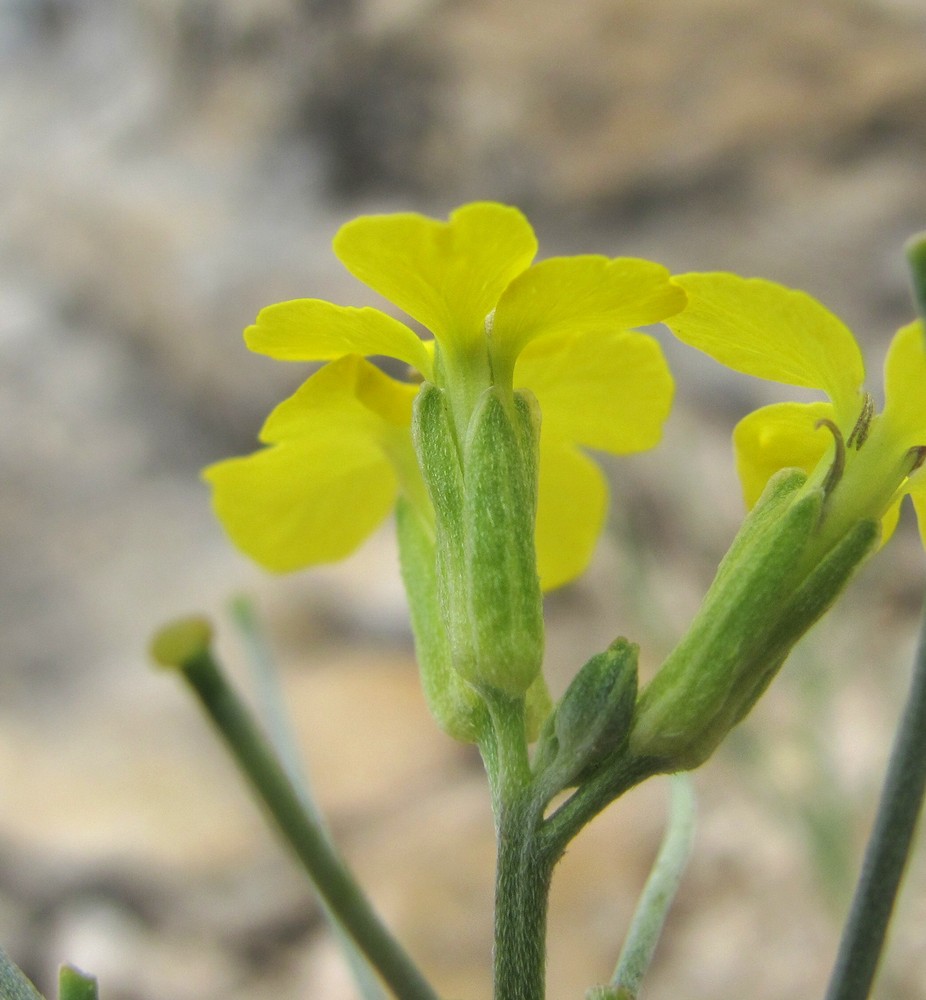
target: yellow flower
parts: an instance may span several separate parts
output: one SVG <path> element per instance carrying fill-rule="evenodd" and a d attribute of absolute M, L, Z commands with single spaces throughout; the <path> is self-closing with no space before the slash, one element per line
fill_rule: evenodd
<path fill-rule="evenodd" d="M 423 341 L 413 329 L 378 309 L 347 307 L 316 299 L 293 300 L 265 308 L 244 335 L 251 350 L 289 361 L 330 361 L 272 413 L 262 431 L 263 451 L 211 465 L 203 474 L 213 487 L 216 512 L 235 544 L 270 570 L 286 571 L 343 557 L 359 545 L 388 514 L 400 493 L 424 511 L 428 504 L 409 435 L 412 401 L 419 387 L 388 377 L 362 358 L 373 354 L 399 359 L 446 391 L 458 437 L 462 438 L 478 398 L 491 385 L 509 393 L 523 387 L 535 393 L 543 418 L 536 539 L 539 572 L 545 589 L 561 585 L 584 571 L 604 521 L 608 495 L 603 474 L 584 448 L 624 455 L 656 445 L 672 402 L 673 383 L 657 342 L 632 328 L 663 320 L 683 306 L 684 296 L 661 265 L 642 260 L 587 255 L 552 259 L 531 266 L 538 246 L 530 225 L 517 209 L 493 203 L 474 203 L 455 210 L 446 223 L 410 213 L 361 217 L 341 227 L 332 246 L 349 271 L 432 333 L 434 342 Z"/>
<path fill-rule="evenodd" d="M 926 341 L 919 320 L 900 329 L 892 340 L 884 367 L 885 407 L 876 415 L 871 398 L 864 390 L 864 361 L 853 335 L 841 321 L 807 294 L 765 280 L 741 278 L 727 273 L 691 273 L 675 279 L 688 295 L 687 307 L 666 322 L 678 338 L 737 371 L 766 379 L 824 391 L 830 400 L 807 403 L 786 402 L 763 407 L 744 418 L 733 431 L 737 465 L 747 504 L 752 507 L 772 475 L 782 468 L 797 467 L 809 473 L 808 488 L 823 486 L 827 497 L 821 529 L 821 547 L 843 536 L 849 527 L 864 518 L 880 521 L 884 540 L 894 530 L 903 496 L 911 495 L 922 535 L 926 544 L 926 393 Z"/>

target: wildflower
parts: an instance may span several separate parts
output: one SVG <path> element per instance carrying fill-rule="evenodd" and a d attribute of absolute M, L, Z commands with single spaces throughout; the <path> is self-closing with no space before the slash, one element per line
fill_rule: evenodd
<path fill-rule="evenodd" d="M 926 343 L 921 320 L 902 327 L 891 341 L 884 368 L 885 408 L 876 414 L 872 397 L 864 391 L 865 370 L 862 355 L 852 334 L 840 320 L 807 294 L 767 281 L 719 273 L 687 274 L 676 279 L 688 294 L 688 305 L 666 323 L 679 338 L 733 369 L 762 378 L 826 392 L 829 401 L 776 403 L 759 409 L 743 419 L 733 432 L 736 461 L 746 501 L 751 508 L 775 471 L 792 466 L 808 473 L 807 489 L 822 488 L 826 497 L 815 552 L 825 551 L 862 519 L 880 521 L 883 541 L 893 532 L 904 495 L 910 495 L 917 513 L 921 534 L 926 544 L 926 471 L 922 468 L 926 450 Z"/>
<path fill-rule="evenodd" d="M 687 295 L 686 308 L 665 321 L 678 338 L 733 369 L 762 378 L 826 392 L 828 401 L 775 403 L 744 417 L 733 431 L 737 465 L 746 501 L 752 509 L 720 568 L 691 627 L 640 696 L 630 743 L 633 752 L 666 771 L 697 767 L 748 712 L 775 675 L 796 642 L 830 606 L 865 559 L 893 532 L 902 498 L 910 494 L 926 542 L 926 344 L 921 321 L 904 326 L 893 338 L 885 363 L 885 406 L 880 414 L 863 388 L 865 370 L 858 344 L 843 323 L 808 295 L 766 281 L 716 273 L 684 275 L 676 279 Z"/>
<path fill-rule="evenodd" d="M 433 516 L 410 436 L 413 401 L 420 387 L 391 378 L 363 358 L 376 355 L 399 359 L 445 392 L 454 446 L 461 456 L 478 399 L 491 388 L 507 411 L 521 386 L 532 390 L 543 416 L 536 509 L 537 568 L 544 588 L 559 586 L 584 571 L 605 518 L 607 492 L 603 474 L 584 448 L 624 455 L 655 446 L 671 404 L 673 383 L 656 340 L 630 329 L 662 320 L 683 306 L 684 296 L 660 265 L 638 259 L 585 256 L 551 259 L 531 265 L 538 245 L 530 225 L 517 209 L 493 203 L 475 203 L 456 210 L 445 223 L 412 213 L 360 217 L 340 229 L 333 250 L 348 270 L 431 332 L 434 341 L 423 341 L 413 329 L 378 309 L 345 307 L 317 299 L 292 300 L 265 308 L 244 335 L 251 350 L 282 360 L 329 362 L 271 414 L 259 436 L 267 447 L 249 456 L 218 462 L 203 473 L 212 486 L 216 513 L 236 545 L 270 570 L 287 571 L 347 556 L 377 527 L 401 495 L 426 519 Z"/>

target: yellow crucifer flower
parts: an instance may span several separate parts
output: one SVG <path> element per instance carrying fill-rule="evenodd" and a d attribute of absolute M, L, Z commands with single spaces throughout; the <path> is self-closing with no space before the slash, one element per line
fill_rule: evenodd
<path fill-rule="evenodd" d="M 926 545 L 926 471 L 922 467 L 926 451 L 926 343 L 919 320 L 900 329 L 892 341 L 885 363 L 885 407 L 875 415 L 871 397 L 863 391 L 864 365 L 858 344 L 842 322 L 807 294 L 764 280 L 742 278 L 726 273 L 694 273 L 675 278 L 689 297 L 685 309 L 665 322 L 680 339 L 736 370 L 761 378 L 825 391 L 830 402 L 781 403 L 763 407 L 744 418 L 733 431 L 737 465 L 747 503 L 751 508 L 775 471 L 793 466 L 809 473 L 808 488 L 823 486 L 827 496 L 818 552 L 843 536 L 850 526 L 865 518 L 881 522 L 883 539 L 891 536 L 904 495 L 911 496 Z"/>
<path fill-rule="evenodd" d="M 380 354 L 400 360 L 446 390 L 458 435 L 463 435 L 477 399 L 491 385 L 509 393 L 524 386 L 536 395 L 542 415 L 536 545 L 541 582 L 547 590 L 573 579 L 585 569 L 605 517 L 607 492 L 603 474 L 582 448 L 624 454 L 655 446 L 671 404 L 673 383 L 657 342 L 630 329 L 662 320 L 683 307 L 684 295 L 660 265 L 643 260 L 586 255 L 551 259 L 531 266 L 538 245 L 529 223 L 517 209 L 493 203 L 476 203 L 457 209 L 446 223 L 412 213 L 362 217 L 341 227 L 333 249 L 348 270 L 433 333 L 434 343 L 423 341 L 412 329 L 378 309 L 345 307 L 316 299 L 293 300 L 265 308 L 244 335 L 251 350 L 285 361 L 330 361 L 270 415 L 260 435 L 265 448 L 249 456 L 218 462 L 203 473 L 212 486 L 216 512 L 235 544 L 266 568 L 282 572 L 341 558 L 358 546 L 389 513 L 399 492 L 424 512 L 429 504 L 409 432 L 416 386 L 391 379 L 363 358 Z"/>

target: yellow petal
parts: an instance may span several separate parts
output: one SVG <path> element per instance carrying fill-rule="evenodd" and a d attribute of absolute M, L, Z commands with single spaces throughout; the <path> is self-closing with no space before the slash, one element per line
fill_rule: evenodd
<path fill-rule="evenodd" d="M 775 404 L 758 409 L 741 420 L 734 430 L 733 438 L 737 467 L 747 507 L 751 508 L 758 499 L 771 476 L 783 468 L 800 468 L 810 474 L 833 444 L 832 434 L 825 428 L 814 429 L 820 419 L 834 420 L 834 409 L 829 403 L 818 402 L 809 404 L 789 403 Z"/>
<path fill-rule="evenodd" d="M 371 363 L 357 355 L 348 355 L 326 365 L 313 374 L 293 395 L 279 404 L 268 417 L 260 433 L 260 440 L 266 444 L 304 436 L 312 437 L 320 427 L 329 427 L 344 434 L 361 433 L 376 438 L 383 423 L 399 427 L 410 427 L 413 400 L 420 387 L 392 379 Z"/>
<path fill-rule="evenodd" d="M 684 292 L 670 281 L 669 272 L 657 263 L 631 258 L 612 259 L 591 255 L 549 259 L 533 266 L 513 280 L 498 302 L 492 326 L 493 356 L 510 365 L 527 343 L 538 337 L 596 332 L 615 332 L 659 321 L 681 309 L 685 302 Z"/>
<path fill-rule="evenodd" d="M 864 379 L 864 363 L 854 337 L 842 322 L 808 294 L 765 280 L 741 278 L 727 273 L 691 273 L 673 279 L 688 293 L 688 305 L 678 314 L 665 321 L 678 338 L 737 371 L 761 378 L 826 391 L 835 406 L 839 422 L 854 421 L 858 410 L 857 398 Z"/>
<path fill-rule="evenodd" d="M 318 299 L 300 299 L 275 304 L 261 310 L 254 324 L 245 330 L 245 340 L 250 350 L 281 360 L 292 361 L 325 361 L 349 354 L 390 356 L 404 361 L 429 378 L 431 373 L 430 356 L 421 339 L 409 328 L 381 311 L 371 308 L 343 307 Z"/>
<path fill-rule="evenodd" d="M 214 510 L 234 544 L 270 571 L 284 572 L 342 558 L 355 549 L 388 514 L 395 501 L 399 478 L 389 459 L 401 453 L 401 441 L 411 453 L 410 418 L 416 387 L 392 380 L 360 356 L 350 355 L 324 366 L 272 412 L 261 431 L 261 439 L 272 445 L 245 457 L 226 460 L 204 470 L 203 477 L 212 485 Z"/>
<path fill-rule="evenodd" d="M 922 322 L 917 321 L 900 329 L 892 340 L 885 362 L 885 408 L 881 419 L 890 426 L 891 435 L 896 437 L 899 451 L 926 444 L 926 340 Z"/>
<path fill-rule="evenodd" d="M 396 479 L 391 466 L 373 440 L 357 435 L 342 437 L 330 428 L 318 431 L 320 436 L 279 443 L 246 457 L 227 460 L 208 467 L 202 475 L 211 485 L 214 511 L 235 546 L 270 571 L 286 572 L 343 558 L 359 546 L 390 512 L 396 497 Z"/>
<path fill-rule="evenodd" d="M 604 477 L 597 464 L 577 449 L 547 433 L 541 433 L 538 509 L 536 532 L 536 545 L 539 577 L 543 590 L 550 590 L 575 579 L 587 568 L 605 521 L 608 501 L 608 491 Z"/>
<path fill-rule="evenodd" d="M 537 250 L 536 239 L 528 222 L 516 208 L 483 201 L 458 208 L 445 223 L 412 213 L 361 217 L 343 226 L 333 241 L 334 252 L 351 273 L 428 328 L 449 351 L 460 350 L 481 341 L 485 334 L 484 321 L 511 280 L 529 266 Z"/>
<path fill-rule="evenodd" d="M 617 454 L 629 453 L 647 449 L 658 443 L 673 399 L 673 381 L 659 344 L 648 335 L 618 331 L 595 331 L 572 336 L 549 336 L 534 341 L 522 352 L 515 366 L 515 387 L 528 387 L 536 394 L 541 410 L 544 432 L 576 443 Z"/>

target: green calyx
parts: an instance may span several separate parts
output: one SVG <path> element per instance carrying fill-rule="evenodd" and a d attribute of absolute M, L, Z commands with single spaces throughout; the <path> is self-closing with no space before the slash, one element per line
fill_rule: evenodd
<path fill-rule="evenodd" d="M 412 430 L 422 472 L 435 513 L 435 567 L 441 618 L 448 637 L 452 667 L 464 680 L 478 689 L 490 688 L 515 697 L 524 695 L 539 677 L 544 644 L 542 606 L 534 546 L 536 506 L 539 417 L 531 397 L 518 392 L 505 398 L 497 388 L 489 388 L 479 396 L 461 441 L 457 436 L 445 390 L 425 383 L 416 401 Z"/>
<path fill-rule="evenodd" d="M 727 733 L 747 714 L 779 669 L 793 646 L 839 595 L 857 567 L 876 545 L 878 527 L 873 521 L 859 520 L 818 559 L 808 564 L 808 553 L 814 553 L 824 510 L 825 495 L 821 489 L 802 489 L 807 477 L 797 470 L 786 470 L 775 477 L 746 521 L 721 565 L 692 626 L 639 697 L 629 748 L 634 756 L 652 759 L 659 770 L 672 771 L 697 767 L 710 756 Z"/>
<path fill-rule="evenodd" d="M 487 724 L 487 711 L 477 692 L 454 671 L 448 633 L 444 627 L 440 607 L 433 527 L 424 522 L 418 510 L 409 501 L 399 500 L 396 513 L 401 570 L 408 600 L 417 658 L 424 694 L 430 710 L 441 729 L 457 740 L 473 743 L 479 742 Z"/>

